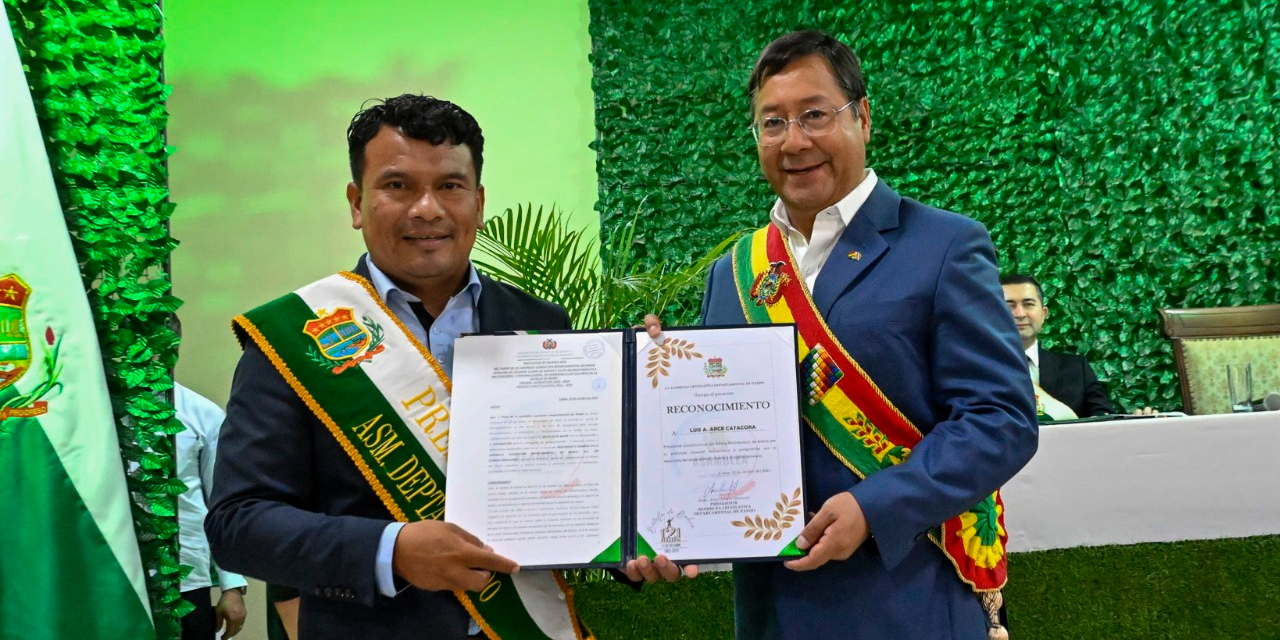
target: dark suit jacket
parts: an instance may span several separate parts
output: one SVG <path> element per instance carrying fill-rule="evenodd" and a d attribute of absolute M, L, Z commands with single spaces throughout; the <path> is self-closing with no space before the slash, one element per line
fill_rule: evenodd
<path fill-rule="evenodd" d="M 220 451 L 216 465 L 213 502 L 204 526 L 215 558 L 222 567 L 276 584 L 294 587 L 301 591 L 299 634 L 310 640 L 361 638 L 465 640 L 469 616 L 451 593 L 407 589 L 392 599 L 378 594 L 374 560 L 382 531 L 393 519 L 337 442 L 306 407 L 256 345 L 249 341 L 237 368 L 220 438 Z M 482 290 L 477 307 L 481 332 L 526 329 L 569 329 L 570 321 L 563 308 L 535 298 L 515 288 L 480 275 Z M 364 258 L 354 271 L 368 278 Z"/>
<path fill-rule="evenodd" d="M 923 536 L 927 531 L 972 506 L 1014 475 L 1034 455 L 1038 434 L 1033 396 L 1020 341 L 999 287 L 994 251 L 986 230 L 978 222 L 901 197 L 881 182 L 844 231 L 817 279 L 812 294 L 816 306 L 842 344 L 897 407 L 925 434 L 906 462 L 860 480 L 805 426 L 805 497 L 813 512 L 838 491 L 852 491 L 865 513 L 873 537 L 847 561 L 834 561 L 812 572 L 792 572 L 776 562 L 735 566 L 737 639 L 980 640 L 988 637 L 979 599 L 959 579 L 943 553 Z M 703 308 L 703 322 L 710 325 L 740 324 L 745 320 L 733 279 L 731 260 L 727 256 L 712 267 Z M 862 254 L 859 261 L 845 257 L 854 249 Z"/>
<path fill-rule="evenodd" d="M 1105 385 L 1099 381 L 1093 369 L 1084 356 L 1050 351 L 1039 346 L 1040 386 L 1053 397 L 1068 406 L 1081 418 L 1119 412 L 1109 398 Z"/>

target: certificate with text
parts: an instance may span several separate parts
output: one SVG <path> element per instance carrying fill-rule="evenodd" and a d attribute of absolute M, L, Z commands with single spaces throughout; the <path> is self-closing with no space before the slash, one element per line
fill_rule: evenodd
<path fill-rule="evenodd" d="M 546 332 L 464 336 L 455 342 L 445 517 L 525 568 L 619 567 L 635 557 L 663 554 L 675 560 L 713 562 L 768 559 L 802 555 L 793 544 L 804 522 L 799 391 L 795 326 L 790 324 L 746 327 L 668 329 L 660 343 L 638 330 Z"/>
<path fill-rule="evenodd" d="M 623 514 L 626 497 L 623 451 L 624 331 L 610 332 L 580 332 L 463 337 L 456 341 L 445 518 L 473 534 L 500 553 L 529 568 L 617 565 L 623 561 Z"/>
<path fill-rule="evenodd" d="M 636 338 L 638 381 L 636 388 L 636 545 L 638 555 L 662 554 L 681 562 L 715 562 L 799 556 L 793 542 L 804 526 L 803 476 L 795 325 L 774 325 L 723 329 L 668 330 L 660 345 L 641 332 Z"/>

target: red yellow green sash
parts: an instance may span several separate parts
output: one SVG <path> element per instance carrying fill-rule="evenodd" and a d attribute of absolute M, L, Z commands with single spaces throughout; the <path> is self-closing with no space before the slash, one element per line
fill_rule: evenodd
<path fill-rule="evenodd" d="M 911 450 L 923 437 L 920 431 L 898 410 L 840 344 L 815 307 L 802 277 L 793 269 L 796 262 L 782 233 L 772 224 L 737 242 L 733 255 L 734 274 L 744 312 L 748 323 L 796 323 L 800 339 L 798 355 L 802 369 L 805 421 L 843 464 L 862 478 L 909 458 Z M 1007 570 L 1005 546 L 1008 537 L 1003 523 L 1003 504 L 998 490 L 974 507 L 929 532 L 929 537 L 954 564 L 961 579 L 979 593 L 1000 590 L 1006 582 Z"/>

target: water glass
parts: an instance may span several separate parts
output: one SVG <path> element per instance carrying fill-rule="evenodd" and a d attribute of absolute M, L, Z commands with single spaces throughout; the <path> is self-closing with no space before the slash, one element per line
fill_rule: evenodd
<path fill-rule="evenodd" d="M 1227 364 L 1227 380 L 1232 413 L 1252 412 L 1252 390 L 1251 363 Z"/>

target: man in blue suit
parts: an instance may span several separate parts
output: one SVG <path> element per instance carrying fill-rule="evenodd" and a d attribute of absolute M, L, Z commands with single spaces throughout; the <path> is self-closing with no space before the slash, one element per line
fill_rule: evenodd
<path fill-rule="evenodd" d="M 963 581 L 940 547 L 959 533 L 939 526 L 986 499 L 992 523 L 999 512 L 991 495 L 1034 455 L 1038 436 L 1032 391 L 1015 327 L 1003 301 L 992 243 L 985 228 L 976 221 L 899 196 L 865 165 L 865 145 L 870 141 L 871 111 L 857 58 L 846 45 L 819 31 L 784 34 L 762 51 L 749 83 L 760 166 L 778 198 L 770 214 L 773 238 L 785 238 L 782 266 L 793 275 L 773 282 L 803 281 L 820 321 L 881 392 L 890 412 L 914 424 L 918 439 L 899 463 L 866 473 L 847 466 L 810 425 L 804 427 L 807 504 L 822 505 L 803 530 L 798 543 L 809 555 L 783 564 L 743 564 L 735 567 L 737 639 L 977 640 L 1004 635 L 984 611 L 981 595 Z M 714 264 L 708 278 L 702 318 L 706 325 L 733 325 L 748 322 L 752 306 L 774 305 L 778 297 L 767 272 L 758 273 L 749 293 L 731 255 Z"/>

